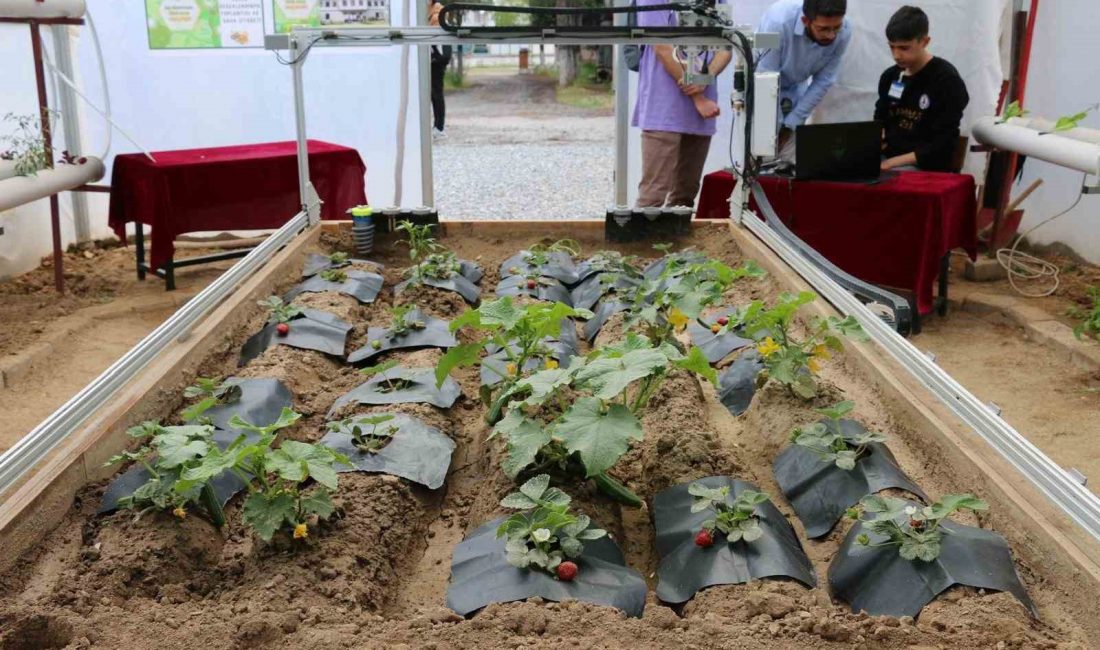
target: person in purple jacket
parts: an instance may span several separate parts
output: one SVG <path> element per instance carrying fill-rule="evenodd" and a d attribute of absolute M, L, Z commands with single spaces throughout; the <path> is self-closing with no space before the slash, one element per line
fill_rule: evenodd
<path fill-rule="evenodd" d="M 672 45 L 645 46 L 640 60 L 637 99 L 631 125 L 642 129 L 642 174 L 636 207 L 693 206 L 712 137 L 716 131 L 716 119 L 719 114 L 716 85 L 701 86 L 684 84 L 684 67 L 677 59 Z M 642 27 L 677 26 L 676 13 L 670 10 L 639 12 L 638 25 Z M 707 54 L 709 73 L 717 76 L 730 63 L 731 51 L 720 51 Z M 638 6 L 661 4 L 665 0 L 639 0 Z"/>

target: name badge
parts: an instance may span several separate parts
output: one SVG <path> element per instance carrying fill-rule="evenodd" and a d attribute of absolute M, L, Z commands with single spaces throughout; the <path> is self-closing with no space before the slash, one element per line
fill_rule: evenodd
<path fill-rule="evenodd" d="M 889 91 L 889 97 L 891 98 L 900 100 L 902 97 L 905 89 L 905 85 L 899 81 L 893 82 Z"/>

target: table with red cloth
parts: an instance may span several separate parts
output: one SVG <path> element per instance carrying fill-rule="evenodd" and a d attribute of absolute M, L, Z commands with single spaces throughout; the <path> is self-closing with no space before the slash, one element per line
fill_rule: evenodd
<path fill-rule="evenodd" d="M 913 292 L 920 315 L 930 313 L 934 308 L 933 288 L 941 269 L 941 262 L 952 249 L 963 248 L 973 259 L 977 252 L 975 180 L 971 176 L 936 172 L 899 172 L 873 184 L 797 180 L 776 176 L 760 176 L 760 184 L 778 216 L 796 235 L 841 269 L 866 282 Z M 720 171 L 705 176 L 697 213 L 699 219 L 729 219 L 729 198 L 735 186 L 734 177 L 729 172 Z"/>
<path fill-rule="evenodd" d="M 173 269 L 174 241 L 179 234 L 201 231 L 275 229 L 280 227 L 301 210 L 298 175 L 296 142 L 282 142 L 198 149 L 154 152 L 155 163 L 142 154 L 117 155 L 113 163 L 108 224 L 125 243 L 126 224 L 132 222 L 151 225 L 152 241 L 148 266 L 139 258 L 139 276 L 144 278 L 144 270 L 155 272 L 163 267 Z M 345 209 L 365 203 L 365 165 L 356 149 L 311 139 L 308 143 L 310 179 L 322 201 L 321 219 L 345 219 Z"/>

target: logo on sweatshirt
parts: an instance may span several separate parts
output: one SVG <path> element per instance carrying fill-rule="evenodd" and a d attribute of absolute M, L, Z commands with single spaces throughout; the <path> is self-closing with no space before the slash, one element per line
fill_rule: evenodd
<path fill-rule="evenodd" d="M 922 94 L 919 100 L 919 105 L 921 110 L 927 110 L 931 104 L 931 100 L 927 94 Z"/>

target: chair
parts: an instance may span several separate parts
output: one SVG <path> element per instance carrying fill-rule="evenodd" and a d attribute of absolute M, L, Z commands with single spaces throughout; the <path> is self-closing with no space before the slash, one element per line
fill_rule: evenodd
<path fill-rule="evenodd" d="M 957 174 L 961 172 L 964 166 L 967 154 L 969 150 L 969 136 L 959 136 L 957 144 L 952 159 L 950 171 Z"/>

